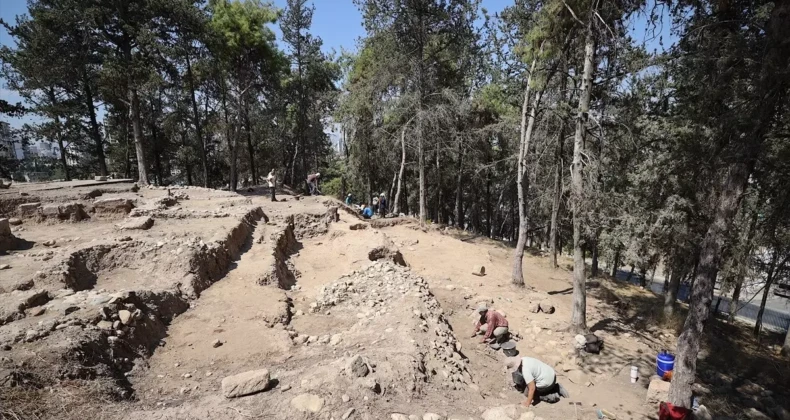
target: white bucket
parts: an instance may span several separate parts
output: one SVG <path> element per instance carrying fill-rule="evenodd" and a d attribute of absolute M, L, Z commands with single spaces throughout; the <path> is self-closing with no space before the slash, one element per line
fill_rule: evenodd
<path fill-rule="evenodd" d="M 636 366 L 631 366 L 630 374 L 631 382 L 632 383 L 636 383 L 638 379 L 638 367 Z"/>

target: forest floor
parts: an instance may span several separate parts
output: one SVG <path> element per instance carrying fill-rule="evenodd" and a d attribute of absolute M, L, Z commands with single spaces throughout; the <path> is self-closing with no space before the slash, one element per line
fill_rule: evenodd
<path fill-rule="evenodd" d="M 661 298 L 649 291 L 605 277 L 588 280 L 588 327 L 606 342 L 601 354 L 579 353 L 567 328 L 571 310 L 571 261 L 563 256 L 556 270 L 538 249 L 524 257 L 525 289 L 510 285 L 511 245 L 442 226 L 420 229 L 413 219 L 359 220 L 336 201 L 323 197 L 298 198 L 283 192 L 281 202 L 271 202 L 264 187 L 237 194 L 199 188 L 134 190 L 131 184 L 118 183 L 102 187 L 77 185 L 55 190 L 16 186 L 0 195 L 0 217 L 19 217 L 18 205 L 40 201 L 42 208 L 11 228 L 19 246 L 0 259 L 0 307 L 0 418 L 217 419 L 452 419 L 515 420 L 533 418 L 520 404 L 525 398 L 510 386 L 509 359 L 472 338 L 475 308 L 482 302 L 506 314 L 520 353 L 551 364 L 571 396 L 555 404 L 540 403 L 528 410 L 543 419 L 594 419 L 599 408 L 614 414 L 617 419 L 657 419 L 658 406 L 645 400 L 659 350 L 674 350 L 683 312 L 668 322 L 660 320 Z M 756 342 L 747 325 L 712 320 L 706 330 L 695 393 L 716 418 L 788 418 L 790 367 L 778 354 L 782 337 L 769 333 Z M 240 381 L 240 389 L 266 388 L 264 392 L 228 399 L 230 376 L 263 369 L 269 372 Z M 89 219 L 69 222 L 70 203 L 79 203 Z M 550 302 L 557 310 L 552 314 L 529 312 L 537 302 Z M 638 383 L 630 383 L 631 365 L 640 367 Z M 475 265 L 485 266 L 485 277 L 471 274 Z M 120 229 L 137 224 L 142 229 Z M 339 221 L 332 220 L 339 206 Z"/>

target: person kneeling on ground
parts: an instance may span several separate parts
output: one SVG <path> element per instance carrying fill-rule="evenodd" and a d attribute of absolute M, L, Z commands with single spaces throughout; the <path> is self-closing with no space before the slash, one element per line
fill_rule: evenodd
<path fill-rule="evenodd" d="M 480 318 L 475 325 L 475 329 L 472 337 L 475 337 L 479 333 L 483 333 L 484 335 L 481 344 L 492 340 L 491 336 L 497 343 L 502 341 L 508 336 L 508 323 L 504 316 L 495 310 L 487 308 L 484 304 L 476 310 L 480 314 Z"/>
<path fill-rule="evenodd" d="M 362 217 L 365 219 L 369 219 L 373 216 L 373 212 L 371 207 L 366 204 L 363 205 L 362 213 Z"/>
<path fill-rule="evenodd" d="M 550 403 L 557 403 L 561 398 L 569 398 L 569 394 L 560 384 L 556 382 L 556 374 L 553 368 L 537 359 L 529 357 L 523 357 L 518 367 L 512 374 L 514 384 L 519 391 L 523 391 L 527 398 L 522 404 L 527 407 L 539 401 Z"/>

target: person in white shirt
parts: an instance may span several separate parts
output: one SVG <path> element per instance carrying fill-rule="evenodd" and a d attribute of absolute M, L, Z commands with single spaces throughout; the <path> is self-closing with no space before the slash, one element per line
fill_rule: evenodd
<path fill-rule="evenodd" d="M 537 359 L 529 357 L 523 357 L 519 366 L 513 373 L 513 381 L 518 389 L 524 388 L 523 392 L 527 398 L 523 403 L 524 406 L 528 407 L 538 400 L 543 402 L 554 403 L 559 401 L 560 397 L 567 398 L 571 395 L 561 385 L 556 382 L 556 374 L 553 368 Z"/>
<path fill-rule="evenodd" d="M 275 202 L 277 201 L 275 196 L 276 182 L 276 178 L 275 171 L 273 168 L 269 173 L 267 177 L 267 180 L 269 188 L 271 192 L 271 200 Z"/>

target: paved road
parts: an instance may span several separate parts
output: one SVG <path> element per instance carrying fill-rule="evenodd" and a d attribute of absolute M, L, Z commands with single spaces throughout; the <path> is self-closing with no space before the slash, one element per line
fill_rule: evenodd
<path fill-rule="evenodd" d="M 777 296 L 771 292 L 768 298 L 763 318 L 763 323 L 764 327 L 770 327 L 777 330 L 786 331 L 790 326 L 790 299 Z M 758 313 L 762 296 L 762 289 L 751 292 L 743 291 L 739 303 L 738 318 L 749 323 L 754 323 Z M 664 279 L 662 276 L 656 275 L 654 282 L 650 285 L 653 292 L 661 294 L 663 289 Z M 730 297 L 723 297 L 719 306 L 719 313 L 725 313 L 729 311 L 730 303 Z M 688 285 L 682 284 L 679 290 L 678 298 L 682 300 L 686 300 L 690 292 Z M 617 275 L 618 280 L 625 281 L 628 276 L 630 270 L 618 270 Z M 635 272 L 629 283 L 640 285 L 640 276 Z M 720 291 L 716 290 L 713 305 L 715 306 Z M 748 304 L 747 302 L 756 292 L 757 294 Z"/>

